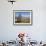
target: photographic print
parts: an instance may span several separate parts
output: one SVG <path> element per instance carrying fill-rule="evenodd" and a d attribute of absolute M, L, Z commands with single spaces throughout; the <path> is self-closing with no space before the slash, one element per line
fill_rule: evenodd
<path fill-rule="evenodd" d="M 32 24 L 32 10 L 14 10 L 13 13 L 13 24 Z"/>

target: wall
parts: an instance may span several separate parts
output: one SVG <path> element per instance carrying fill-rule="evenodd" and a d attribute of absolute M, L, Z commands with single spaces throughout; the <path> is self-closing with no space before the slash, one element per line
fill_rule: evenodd
<path fill-rule="evenodd" d="M 15 38 L 16 38 L 18 33 L 20 32 L 24 32 L 30 34 L 32 39 L 35 40 L 40 41 L 41 40 L 45 41 L 46 39 L 46 1 L 44 0 L 26 0 L 28 1 L 24 0 L 26 1 L 22 0 L 17 0 L 16 3 L 13 4 L 13 5 L 9 2 L 6 0 L 0 0 L 0 41 L 5 40 L 15 40 Z M 13 10 L 20 10 L 20 9 L 24 10 L 22 9 L 26 10 L 27 8 L 29 10 L 33 10 L 33 22 L 32 26 L 19 26 L 13 25 Z"/>

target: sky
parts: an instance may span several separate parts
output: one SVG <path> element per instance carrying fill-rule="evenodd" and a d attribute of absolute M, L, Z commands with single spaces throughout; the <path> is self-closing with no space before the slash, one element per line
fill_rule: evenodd
<path fill-rule="evenodd" d="M 17 12 L 15 13 L 17 17 L 18 16 L 19 16 L 20 13 L 23 17 L 30 17 L 30 12 Z"/>

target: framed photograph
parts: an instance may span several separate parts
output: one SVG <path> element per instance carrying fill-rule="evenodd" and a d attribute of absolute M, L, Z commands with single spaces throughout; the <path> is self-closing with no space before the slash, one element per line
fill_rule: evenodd
<path fill-rule="evenodd" d="M 31 24 L 32 26 L 32 10 L 13 10 L 13 24 L 23 24 L 21 25 L 26 24 Z"/>

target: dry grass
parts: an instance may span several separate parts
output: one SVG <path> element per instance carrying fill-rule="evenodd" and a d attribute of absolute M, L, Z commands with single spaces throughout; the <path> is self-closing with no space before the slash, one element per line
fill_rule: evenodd
<path fill-rule="evenodd" d="M 14 22 L 17 23 L 30 23 L 30 18 L 26 17 L 23 17 L 20 19 L 21 18 L 17 19 L 18 20 Z"/>

